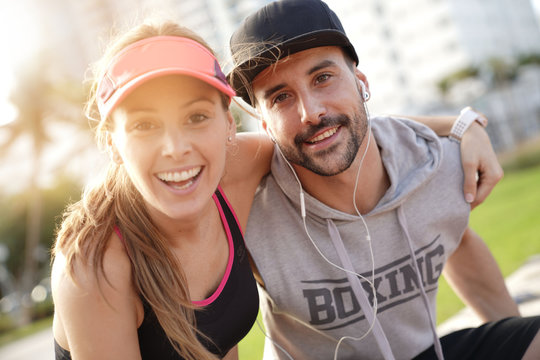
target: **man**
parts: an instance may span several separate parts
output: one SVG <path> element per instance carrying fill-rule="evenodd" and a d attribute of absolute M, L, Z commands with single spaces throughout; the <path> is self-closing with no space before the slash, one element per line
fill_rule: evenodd
<path fill-rule="evenodd" d="M 247 18 L 231 38 L 231 48 L 236 67 L 229 77 L 238 94 L 261 114 L 264 128 L 277 144 L 271 174 L 262 183 L 254 201 L 246 232 L 246 241 L 260 276 L 263 317 L 273 343 L 267 342 L 265 354 L 269 358 L 320 359 L 409 359 L 413 358 L 494 359 L 538 358 L 540 343 L 538 332 L 540 319 L 506 318 L 519 314 L 505 288 L 493 258 L 480 238 L 466 228 L 470 208 L 461 193 L 463 178 L 458 142 L 436 136 L 430 129 L 406 119 L 378 118 L 370 120 L 365 102 L 369 97 L 368 79 L 356 68 L 358 58 L 337 17 L 326 4 L 318 0 L 286 0 L 272 3 Z M 454 333 L 439 340 L 435 328 L 435 297 L 443 266 L 458 292 L 489 324 L 479 328 Z"/>

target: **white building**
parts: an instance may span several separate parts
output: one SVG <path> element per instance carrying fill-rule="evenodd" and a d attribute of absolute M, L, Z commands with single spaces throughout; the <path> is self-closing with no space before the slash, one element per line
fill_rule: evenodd
<path fill-rule="evenodd" d="M 540 131 L 540 87 L 536 81 L 519 81 L 508 86 L 514 90 L 505 90 L 517 96 L 504 97 L 496 96 L 501 90 L 488 89 L 491 84 L 477 80 L 462 83 L 453 94 L 452 101 L 443 99 L 437 85 L 442 78 L 458 70 L 471 66 L 479 66 L 485 81 L 486 62 L 495 57 L 509 63 L 515 62 L 521 54 L 540 54 L 540 29 L 538 20 L 530 0 L 418 0 L 402 1 L 360 0 L 354 1 L 326 0 L 341 19 L 346 31 L 356 47 L 360 60 L 359 68 L 369 77 L 372 94 L 370 109 L 376 113 L 448 113 L 470 104 L 476 105 L 487 114 L 495 125 L 489 127 L 495 145 L 500 149 L 508 148 L 525 137 Z M 517 129 L 511 122 L 517 119 L 528 122 L 520 134 L 502 134 Z M 535 71 L 528 70 L 534 78 Z M 518 115 L 514 109 L 521 109 Z"/>
<path fill-rule="evenodd" d="M 540 52 L 540 29 L 529 0 L 421 0 L 399 1 L 361 0 L 353 1 L 327 0 L 328 4 L 338 13 L 349 36 L 354 43 L 360 58 L 360 69 L 373 79 L 374 103 L 380 104 L 392 111 L 407 109 L 410 103 L 428 101 L 433 98 L 437 81 L 443 76 L 464 66 L 480 64 L 492 57 L 514 57 L 523 53 Z"/>

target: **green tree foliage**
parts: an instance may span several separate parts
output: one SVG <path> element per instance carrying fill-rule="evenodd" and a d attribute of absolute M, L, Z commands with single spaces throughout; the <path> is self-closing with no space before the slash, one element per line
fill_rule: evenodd
<path fill-rule="evenodd" d="M 518 65 L 520 66 L 533 65 L 540 65 L 540 54 L 536 54 L 532 53 L 534 54 L 525 54 L 519 57 L 518 61 Z"/>
<path fill-rule="evenodd" d="M 67 76 L 61 76 L 63 69 L 56 68 L 47 53 L 39 54 L 25 62 L 20 64 L 15 75 L 15 87 L 10 94 L 10 100 L 18 110 L 18 114 L 15 120 L 4 127 L 3 131 L 7 132 L 4 142 L 0 143 L 0 157 L 6 156 L 13 145 L 21 138 L 25 137 L 30 140 L 31 148 L 28 156 L 31 163 L 32 174 L 28 180 L 27 190 L 24 198 L 8 207 L 17 210 L 12 212 L 25 222 L 23 234 L 24 240 L 18 239 L 16 244 L 11 245 L 18 250 L 21 245 L 24 249 L 24 266 L 15 268 L 18 275 L 21 270 L 21 275 L 17 278 L 19 287 L 23 294 L 28 294 L 38 280 L 37 273 L 36 252 L 41 241 L 41 234 L 43 230 L 42 214 L 45 206 L 42 192 L 39 182 L 42 166 L 42 156 L 46 147 L 51 145 L 51 139 L 47 130 L 51 123 L 66 122 L 84 125 L 81 109 L 84 99 L 85 90 L 80 82 L 74 82 Z M 19 320 L 20 325 L 27 324 L 30 320 L 29 312 L 25 308 Z M 16 238 L 20 229 L 12 229 L 12 234 Z"/>
<path fill-rule="evenodd" d="M 516 79 L 518 72 L 518 65 L 511 63 L 499 58 L 492 58 L 488 60 L 488 65 L 490 72 L 492 76 L 492 81 L 495 86 L 499 86 L 504 85 L 510 83 Z"/>
<path fill-rule="evenodd" d="M 52 187 L 42 190 L 43 204 L 38 247 L 34 254 L 37 265 L 36 270 L 37 279 L 49 276 L 50 250 L 54 240 L 56 229 L 61 221 L 61 216 L 67 205 L 79 199 L 81 192 L 81 185 L 68 177 L 60 176 Z M 25 263 L 25 241 L 27 230 L 25 218 L 27 219 L 30 190 L 22 193 L 0 197 L 0 242 L 7 246 L 10 255 L 6 262 L 7 270 L 17 279 L 22 279 Z"/>
<path fill-rule="evenodd" d="M 518 75 L 520 67 L 530 65 L 540 65 L 540 54 L 530 53 L 532 54 L 522 54 L 514 61 L 509 61 L 495 57 L 489 59 L 484 63 L 477 66 L 470 65 L 455 71 L 443 77 L 437 82 L 437 86 L 440 92 L 443 96 L 447 95 L 451 88 L 456 84 L 466 79 L 477 78 L 488 75 L 490 85 L 497 87 L 504 86 L 514 81 Z M 479 71 L 482 67 L 483 71 Z"/>
<path fill-rule="evenodd" d="M 443 95 L 447 94 L 451 87 L 458 82 L 468 78 L 476 78 L 479 74 L 479 69 L 473 66 L 469 66 L 458 70 L 446 76 L 440 80 L 437 84 L 439 90 Z"/>

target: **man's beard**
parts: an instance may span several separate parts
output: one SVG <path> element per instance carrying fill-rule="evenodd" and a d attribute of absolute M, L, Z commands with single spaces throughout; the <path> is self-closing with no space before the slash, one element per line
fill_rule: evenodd
<path fill-rule="evenodd" d="M 353 119 L 345 115 L 341 114 L 333 117 L 329 116 L 322 117 L 320 123 L 307 129 L 304 133 L 295 136 L 294 141 L 294 146 L 285 146 L 279 144 L 281 150 L 288 161 L 294 164 L 299 165 L 321 176 L 333 176 L 341 173 L 349 168 L 355 159 L 367 131 L 367 119 L 365 114 L 360 111 L 356 111 Z M 336 126 L 340 126 L 340 131 L 348 131 L 350 135 L 348 139 L 345 139 L 346 143 L 345 149 L 337 155 L 335 152 L 339 144 L 335 144 L 326 149 L 311 155 L 304 153 L 302 149 L 306 141 L 322 129 Z M 334 158 L 326 157 L 334 152 Z"/>

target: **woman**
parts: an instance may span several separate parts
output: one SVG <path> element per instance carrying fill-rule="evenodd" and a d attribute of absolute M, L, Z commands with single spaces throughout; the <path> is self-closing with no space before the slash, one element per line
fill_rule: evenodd
<path fill-rule="evenodd" d="M 87 111 L 89 118 L 97 110 L 99 117 L 96 131 L 99 144 L 106 148 L 112 160 L 105 178 L 85 192 L 82 200 L 72 205 L 65 214 L 55 245 L 52 276 L 55 305 L 54 333 L 57 359 L 192 359 L 237 358 L 236 344 L 250 330 L 258 311 L 258 295 L 240 230 L 245 227 L 254 192 L 261 178 L 268 170 L 271 145 L 252 136 L 236 141 L 235 124 L 228 107 L 234 92 L 228 84 L 210 48 L 195 34 L 172 23 L 159 25 L 141 25 L 120 38 L 111 46 L 98 66 Z M 227 161 L 240 145 L 246 157 L 236 153 L 233 161 Z M 258 160 L 251 156 L 259 150 Z"/>

